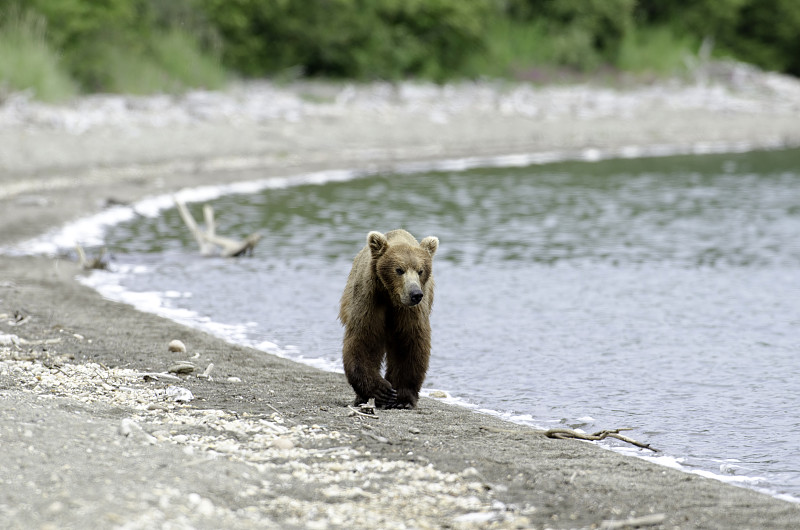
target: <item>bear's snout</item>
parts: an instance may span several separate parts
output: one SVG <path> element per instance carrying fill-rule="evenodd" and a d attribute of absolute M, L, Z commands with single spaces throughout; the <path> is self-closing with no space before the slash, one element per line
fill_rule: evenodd
<path fill-rule="evenodd" d="M 420 303 L 420 302 L 423 298 L 423 293 L 421 289 L 417 288 L 412 290 L 409 297 L 410 299 L 411 304 L 409 305 L 414 306 Z"/>

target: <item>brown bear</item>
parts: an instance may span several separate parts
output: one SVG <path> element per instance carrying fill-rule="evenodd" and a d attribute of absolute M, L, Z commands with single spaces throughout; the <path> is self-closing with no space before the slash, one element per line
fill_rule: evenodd
<path fill-rule="evenodd" d="M 429 364 L 431 341 L 430 316 L 434 295 L 432 259 L 438 248 L 438 238 L 430 236 L 419 242 L 407 231 L 400 229 L 383 234 L 374 230 L 367 235 L 367 244 L 355 257 L 340 304 L 339 319 L 345 327 L 343 346 L 343 361 L 346 377 L 356 393 L 355 405 L 360 405 L 373 397 L 378 408 L 414 408 Z M 380 373 L 385 358 L 386 364 L 385 379 Z"/>

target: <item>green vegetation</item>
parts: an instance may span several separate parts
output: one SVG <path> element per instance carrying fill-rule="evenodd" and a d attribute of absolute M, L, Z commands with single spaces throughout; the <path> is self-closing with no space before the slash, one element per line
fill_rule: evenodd
<path fill-rule="evenodd" d="M 109 91 L 139 93 L 178 92 L 194 87 L 219 88 L 234 76 L 286 78 L 304 76 L 397 80 L 412 77 L 441 81 L 461 77 L 505 77 L 545 81 L 569 75 L 619 71 L 665 75 L 685 70 L 688 57 L 697 54 L 701 43 L 713 44 L 713 56 L 738 58 L 768 69 L 800 74 L 800 3 L 795 0 L 123 0 L 0 0 L 0 91 L 30 89 L 39 99 L 56 100 L 70 97 L 77 92 Z"/>
<path fill-rule="evenodd" d="M 700 39 L 688 35 L 675 32 L 668 26 L 649 26 L 641 28 L 635 28 L 628 32 L 621 41 L 616 60 L 616 66 L 622 70 L 637 73 L 674 74 L 685 68 L 688 58 L 697 54 L 700 44 Z"/>
<path fill-rule="evenodd" d="M 220 44 L 215 28 L 203 19 L 200 3 L 194 0 L 63 0 L 0 0 L 0 20 L 9 20 L 0 26 L 0 88 L 4 82 L 12 89 L 32 88 L 38 98 L 48 100 L 63 100 L 75 94 L 78 89 L 85 92 L 109 91 L 142 94 L 162 92 L 173 93 L 196 87 L 213 89 L 222 87 L 230 76 L 221 61 Z M 31 58 L 39 56 L 49 59 L 33 62 Z"/>
<path fill-rule="evenodd" d="M 479 51 L 483 45 L 485 21 L 496 12 L 490 0 L 306 0 L 300 1 L 230 0 L 202 0 L 210 18 L 216 22 L 225 42 L 224 54 L 225 62 L 237 71 L 250 76 L 270 75 L 288 68 L 300 68 L 305 75 L 363 78 L 398 79 L 410 76 L 444 79 L 458 72 L 471 51 Z"/>
<path fill-rule="evenodd" d="M 144 94 L 163 92 L 176 93 L 195 87 L 201 87 L 210 89 L 221 88 L 228 78 L 217 57 L 202 53 L 193 36 L 179 28 L 166 31 L 158 31 L 150 35 L 146 49 L 127 49 L 120 46 L 112 46 L 102 51 L 97 61 L 103 67 L 95 73 L 103 73 L 101 85 L 105 91 Z"/>
<path fill-rule="evenodd" d="M 14 9 L 4 13 L 0 21 L 0 96 L 6 91 L 31 90 L 36 98 L 46 101 L 59 101 L 73 96 L 77 91 L 77 87 L 60 61 L 58 55 L 44 37 L 46 24 L 44 18 L 39 15 Z"/>

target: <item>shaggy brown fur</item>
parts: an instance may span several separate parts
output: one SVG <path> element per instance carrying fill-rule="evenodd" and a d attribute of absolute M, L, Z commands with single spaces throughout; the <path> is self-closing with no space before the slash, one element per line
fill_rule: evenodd
<path fill-rule="evenodd" d="M 420 389 L 425 377 L 430 357 L 431 335 L 429 320 L 434 294 L 432 259 L 440 243 L 436 237 L 427 237 L 418 243 L 412 235 L 404 230 L 395 230 L 384 234 L 373 231 L 367 235 L 367 245 L 356 255 L 341 301 L 339 319 L 345 327 L 343 346 L 343 360 L 346 377 L 356 393 L 355 405 L 374 397 L 378 408 L 412 408 L 416 406 Z M 385 377 L 381 377 L 381 367 L 385 358 L 387 367 Z"/>

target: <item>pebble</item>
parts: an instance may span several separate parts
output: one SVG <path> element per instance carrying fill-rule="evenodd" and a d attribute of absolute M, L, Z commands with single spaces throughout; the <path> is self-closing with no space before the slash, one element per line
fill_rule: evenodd
<path fill-rule="evenodd" d="M 478 470 L 474 467 L 468 467 L 463 470 L 460 474 L 460 476 L 464 478 L 481 476 Z"/>
<path fill-rule="evenodd" d="M 142 378 L 146 381 L 167 381 L 178 382 L 182 380 L 174 375 L 166 373 L 149 372 L 140 374 Z"/>
<path fill-rule="evenodd" d="M 121 436 L 128 437 L 132 433 L 134 426 L 138 427 L 132 419 L 128 418 L 124 418 L 121 422 L 118 431 Z"/>
<path fill-rule="evenodd" d="M 434 398 L 447 398 L 448 396 L 446 392 L 437 390 L 435 391 L 431 391 L 429 395 L 429 397 Z"/>
<path fill-rule="evenodd" d="M 271 442 L 272 447 L 277 449 L 284 450 L 288 450 L 294 448 L 294 444 L 291 439 L 283 438 L 278 438 Z"/>
<path fill-rule="evenodd" d="M 179 362 L 169 367 L 168 370 L 169 373 L 184 374 L 190 373 L 194 371 L 196 367 L 192 363 L 186 362 Z"/>
<path fill-rule="evenodd" d="M 187 350 L 185 345 L 181 340 L 175 339 L 169 342 L 168 349 L 170 352 L 185 353 Z"/>
<path fill-rule="evenodd" d="M 227 381 L 230 383 L 240 383 L 242 382 L 241 378 L 235 376 L 231 376 L 227 378 Z"/>

